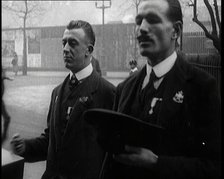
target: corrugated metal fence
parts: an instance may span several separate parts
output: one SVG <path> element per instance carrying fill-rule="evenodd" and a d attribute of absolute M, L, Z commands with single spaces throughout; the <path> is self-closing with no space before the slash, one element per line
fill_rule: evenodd
<path fill-rule="evenodd" d="M 216 49 L 215 49 L 211 40 L 206 37 L 204 32 L 185 32 L 184 34 L 183 32 L 182 49 L 183 51 L 188 54 L 211 54 L 216 53 Z"/>
<path fill-rule="evenodd" d="M 203 69 L 204 70 L 215 77 L 217 81 L 217 86 L 218 84 L 219 89 L 221 89 L 221 57 L 218 55 L 189 55 L 188 53 L 187 57 L 188 61 L 192 64 L 199 68 Z"/>

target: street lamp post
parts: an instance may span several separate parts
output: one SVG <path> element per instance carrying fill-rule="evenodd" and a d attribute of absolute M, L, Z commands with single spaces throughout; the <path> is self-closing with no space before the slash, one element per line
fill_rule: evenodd
<path fill-rule="evenodd" d="M 104 48 L 105 50 L 104 41 L 104 22 L 105 24 L 104 19 L 105 9 L 108 8 L 112 7 L 111 6 L 111 0 L 106 0 L 106 1 L 109 1 L 109 5 L 105 5 L 104 1 L 105 3 L 105 0 L 103 0 L 101 0 L 102 4 L 101 2 L 101 5 L 97 3 L 100 1 L 97 1 L 95 3 L 95 7 L 99 9 L 102 9 L 102 41 L 101 45 L 102 43 L 102 48 L 101 53 L 102 51 L 101 55 L 102 54 L 101 56 L 102 60 L 101 58 L 101 63 L 105 64 L 105 66 L 106 68 L 105 53 Z"/>
<path fill-rule="evenodd" d="M 106 8 L 110 8 L 111 6 L 111 0 L 106 0 L 107 1 L 109 2 L 109 5 L 105 5 L 104 1 L 105 2 L 106 1 L 104 0 L 100 0 L 102 1 L 102 4 L 101 7 L 98 3 L 98 1 L 95 2 L 95 7 L 101 9 L 102 9 L 102 24 L 104 27 L 104 13 Z"/>
<path fill-rule="evenodd" d="M 98 3 L 98 1 L 95 2 L 95 7 L 99 9 L 102 9 L 102 44 L 104 49 L 104 44 L 103 46 L 104 40 L 104 22 L 105 24 L 104 19 L 105 9 L 108 8 L 112 7 L 111 6 L 111 0 L 109 0 L 109 5 L 105 5 L 104 1 L 105 3 L 105 0 L 102 0 L 102 2 L 101 7 Z"/>

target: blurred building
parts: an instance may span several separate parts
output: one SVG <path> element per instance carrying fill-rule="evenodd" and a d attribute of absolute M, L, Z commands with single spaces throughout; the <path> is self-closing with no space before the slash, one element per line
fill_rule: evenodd
<path fill-rule="evenodd" d="M 62 55 L 62 49 L 61 40 L 66 24 L 72 19 L 81 19 L 89 21 L 93 24 L 94 30 L 96 34 L 96 43 L 94 52 L 94 56 L 99 60 L 102 71 L 128 71 L 129 68 L 128 63 L 131 59 L 137 60 L 140 65 L 145 61 L 139 54 L 135 38 L 135 32 L 134 15 L 126 14 L 121 20 L 113 19 L 108 15 L 103 29 L 101 23 L 101 11 L 94 9 L 94 2 L 88 4 L 88 5 L 93 7 L 89 9 L 87 7 L 87 2 L 82 4 L 77 2 L 67 1 L 65 4 L 60 1 L 49 1 L 48 5 L 50 9 L 41 20 L 37 27 L 27 27 L 27 40 L 28 70 L 36 69 L 41 70 L 65 70 Z M 198 25 L 192 21 L 193 15 L 192 16 L 193 9 L 188 7 L 184 9 L 184 20 L 183 35 L 181 43 L 182 49 L 185 52 L 189 54 L 212 54 L 216 52 L 211 40 L 205 37 L 203 30 Z M 15 28 L 10 27 L 19 26 L 8 17 L 8 14 L 4 14 L 2 18 L 3 22 L 2 35 L 2 65 L 6 67 L 11 67 L 12 52 L 16 51 L 19 58 L 19 66 L 22 66 L 23 42 L 23 36 L 22 31 L 19 27 Z M 210 31 L 211 29 L 210 18 L 207 10 L 205 6 L 199 6 L 198 8 L 199 18 Z M 115 11 L 114 3 L 112 3 L 112 8 L 107 10 L 108 14 Z M 90 18 L 83 15 L 87 14 L 91 16 Z M 6 24 L 11 21 L 13 22 L 7 25 Z M 104 29 L 104 33 L 101 32 Z"/>
<path fill-rule="evenodd" d="M 101 25 L 92 25 L 96 34 L 96 43 L 94 52 L 94 56 L 99 60 L 102 71 L 128 71 L 128 63 L 130 59 L 134 59 L 135 35 L 135 24 L 112 23 L 110 24 L 105 24 L 104 29 L 104 43 L 102 43 L 102 29 Z M 61 40 L 65 27 L 66 26 L 56 26 L 54 27 L 45 27 L 27 28 L 27 44 L 28 60 L 27 64 L 29 69 L 56 70 L 64 70 L 64 64 L 62 54 L 62 44 Z M 16 51 L 19 58 L 19 65 L 22 66 L 23 42 L 23 37 L 22 30 L 17 28 L 13 29 L 10 28 L 6 29 L 2 29 L 2 65 L 6 67 L 11 67 L 12 52 Z M 184 32 L 182 43 L 182 50 L 189 54 L 211 54 L 217 52 L 210 40 L 206 38 L 203 32 Z M 137 61 L 142 59 L 137 50 Z"/>

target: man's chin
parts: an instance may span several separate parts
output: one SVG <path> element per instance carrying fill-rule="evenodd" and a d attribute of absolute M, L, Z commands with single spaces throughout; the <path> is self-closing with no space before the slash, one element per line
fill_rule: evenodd
<path fill-rule="evenodd" d="M 155 48 L 155 47 L 152 46 L 148 47 L 150 46 L 147 47 L 143 48 L 145 47 L 140 47 L 140 54 L 143 56 L 150 56 L 158 52 L 157 51 Z"/>
<path fill-rule="evenodd" d="M 70 71 L 71 67 L 70 63 L 66 62 L 65 63 L 65 68 L 69 69 Z"/>
<path fill-rule="evenodd" d="M 140 54 L 143 56 L 148 57 L 146 56 L 150 56 L 151 53 L 152 55 L 152 52 L 144 50 L 140 50 Z"/>

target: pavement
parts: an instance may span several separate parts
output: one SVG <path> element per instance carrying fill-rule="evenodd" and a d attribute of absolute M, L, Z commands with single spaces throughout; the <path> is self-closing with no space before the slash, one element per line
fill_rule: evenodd
<path fill-rule="evenodd" d="M 28 71 L 27 74 L 29 76 L 60 76 L 65 77 L 68 73 L 68 71 Z M 118 79 L 124 79 L 128 77 L 129 73 L 125 71 L 120 71 L 122 72 L 116 71 L 108 71 L 108 73 L 107 71 L 103 77 L 109 79 L 117 78 Z M 9 76 L 13 77 L 14 76 L 14 72 L 10 71 L 6 71 L 6 75 Z M 18 75 L 22 75 L 22 72 L 20 71 L 19 70 Z"/>

